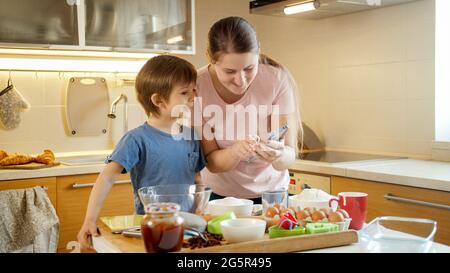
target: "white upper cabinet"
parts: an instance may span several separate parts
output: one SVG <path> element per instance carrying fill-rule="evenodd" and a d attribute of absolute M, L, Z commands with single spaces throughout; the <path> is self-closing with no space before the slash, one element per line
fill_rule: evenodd
<path fill-rule="evenodd" d="M 53 45 L 79 45 L 78 34 L 77 9 L 75 5 L 68 5 L 65 0 L 0 0 L 0 42 L 5 44 L 14 45 L 16 44 L 31 47 L 40 45 L 44 46 Z"/>
<path fill-rule="evenodd" d="M 38 48 L 109 51 L 118 52 L 166 52 L 191 54 L 195 53 L 194 36 L 194 0 L 38 0 L 0 0 L 0 46 L 12 48 Z"/>

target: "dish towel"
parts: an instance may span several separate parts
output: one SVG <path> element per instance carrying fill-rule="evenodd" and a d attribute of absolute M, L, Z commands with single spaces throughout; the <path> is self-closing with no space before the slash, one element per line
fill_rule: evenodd
<path fill-rule="evenodd" d="M 16 252 L 37 253 L 52 253 L 56 252 L 59 238 L 59 221 L 55 209 L 49 199 L 45 188 L 39 187 L 33 188 L 9 190 L 0 191 L 0 253 Z"/>

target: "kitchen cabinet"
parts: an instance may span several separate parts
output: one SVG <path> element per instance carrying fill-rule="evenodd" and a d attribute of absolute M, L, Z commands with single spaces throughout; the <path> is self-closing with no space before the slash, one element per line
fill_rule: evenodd
<path fill-rule="evenodd" d="M 30 179 L 20 180 L 4 181 L 0 182 L 0 191 L 3 190 L 19 189 L 30 188 L 34 187 L 39 186 L 47 188 L 47 192 L 50 200 L 55 208 L 57 208 L 56 185 L 56 177 L 50 177 L 48 178 L 42 178 Z"/>
<path fill-rule="evenodd" d="M 68 242 L 77 240 L 77 235 L 83 223 L 88 203 L 89 196 L 93 186 L 99 174 L 88 174 L 86 175 L 63 176 L 56 178 L 57 190 L 57 211 L 60 221 L 60 228 L 59 249 L 65 248 Z M 107 197 L 100 213 L 101 216 L 129 215 L 134 213 L 134 197 L 131 182 L 129 175 L 121 175 Z"/>
<path fill-rule="evenodd" d="M 77 9 L 75 5 L 68 5 L 66 1 L 54 0 L 2 0 L 0 6 L 0 41 L 2 43 L 13 45 L 26 45 L 29 47 L 42 47 L 50 45 L 71 46 L 75 46 L 79 44 L 78 26 L 77 19 Z"/>
<path fill-rule="evenodd" d="M 390 200 L 388 195 L 446 206 L 450 206 L 450 193 L 447 192 L 399 185 L 347 178 L 333 176 L 331 179 L 331 194 L 336 195 L 340 192 L 364 192 L 368 194 L 368 210 L 366 222 L 368 222 L 379 216 L 395 216 L 431 219 L 437 221 L 437 232 L 435 237 L 435 241 L 443 244 L 450 245 L 450 210 L 443 208 L 426 206 L 419 203 L 416 204 Z M 420 230 L 404 230 L 407 232 L 411 232 L 415 234 L 419 234 Z M 402 227 L 397 228 L 402 229 Z"/>
<path fill-rule="evenodd" d="M 124 52 L 164 52 L 192 54 L 195 52 L 194 43 L 194 0 L 52 0 L 3 0 L 0 7 L 0 46 L 14 48 L 35 48 Z"/>

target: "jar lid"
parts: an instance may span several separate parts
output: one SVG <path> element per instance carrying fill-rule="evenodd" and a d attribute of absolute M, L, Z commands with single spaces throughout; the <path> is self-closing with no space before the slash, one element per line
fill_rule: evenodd
<path fill-rule="evenodd" d="M 146 208 L 146 213 L 154 213 L 158 214 L 173 213 L 179 212 L 180 208 L 180 206 L 176 203 L 151 203 L 153 204 L 149 204 Z"/>

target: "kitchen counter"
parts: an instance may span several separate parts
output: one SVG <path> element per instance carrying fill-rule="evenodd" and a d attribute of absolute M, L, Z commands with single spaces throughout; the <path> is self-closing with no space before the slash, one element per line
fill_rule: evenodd
<path fill-rule="evenodd" d="M 93 237 L 93 245 L 97 253 L 140 253 L 145 252 L 144 245 L 141 238 L 126 237 L 119 234 L 113 235 L 109 232 L 109 234 L 104 234 L 109 230 L 100 224 L 103 236 L 97 237 Z M 351 245 L 336 247 L 304 251 L 301 253 L 366 253 L 370 252 L 367 246 L 359 240 L 359 242 Z M 450 247 L 437 243 L 432 243 L 428 253 L 450 253 Z M 392 245 L 394 246 L 390 248 L 389 253 L 403 252 L 404 247 Z M 360 232 L 358 232 L 358 236 L 360 236 Z M 400 234 L 398 231 L 396 234 Z"/>
<path fill-rule="evenodd" d="M 340 163 L 327 163 L 311 161 L 298 160 L 291 166 L 290 170 L 315 173 L 324 175 L 337 176 L 366 180 L 395 184 L 443 191 L 450 192 L 450 162 L 442 162 L 425 160 L 405 159 L 392 159 L 388 160 L 373 160 L 352 162 Z"/>
<path fill-rule="evenodd" d="M 59 176 L 77 175 L 95 173 L 99 173 L 102 171 L 106 164 L 102 163 L 97 164 L 87 164 L 67 165 L 61 164 L 57 166 L 47 168 L 31 170 L 23 170 L 1 169 L 0 172 L 0 182 L 5 181 L 23 179 L 28 179 Z M 62 161 L 68 157 L 78 157 L 82 158 L 86 156 L 100 155 L 105 157 L 113 151 L 110 150 L 101 150 L 97 151 L 83 152 L 61 153 L 55 153 L 56 161 Z"/>
<path fill-rule="evenodd" d="M 339 163 L 329 163 L 301 160 L 297 160 L 290 168 L 291 171 L 297 171 L 315 173 L 323 175 L 339 176 L 402 185 L 450 192 L 450 162 L 444 162 L 408 159 L 390 159 L 388 160 L 373 160 Z M 96 164 L 69 166 L 62 164 L 56 167 L 34 170 L 0 170 L 0 182 L 5 181 L 21 179 L 27 179 L 57 176 L 76 175 L 94 173 L 100 173 L 106 164 Z"/>
<path fill-rule="evenodd" d="M 0 170 L 0 183 L 10 181 L 8 180 L 29 179 L 47 177 L 62 176 L 75 175 L 95 173 L 100 173 L 106 165 L 104 164 L 93 164 L 87 165 L 69 166 L 61 164 L 61 165 L 56 166 L 48 168 L 33 170 L 14 170 L 6 169 Z"/>

